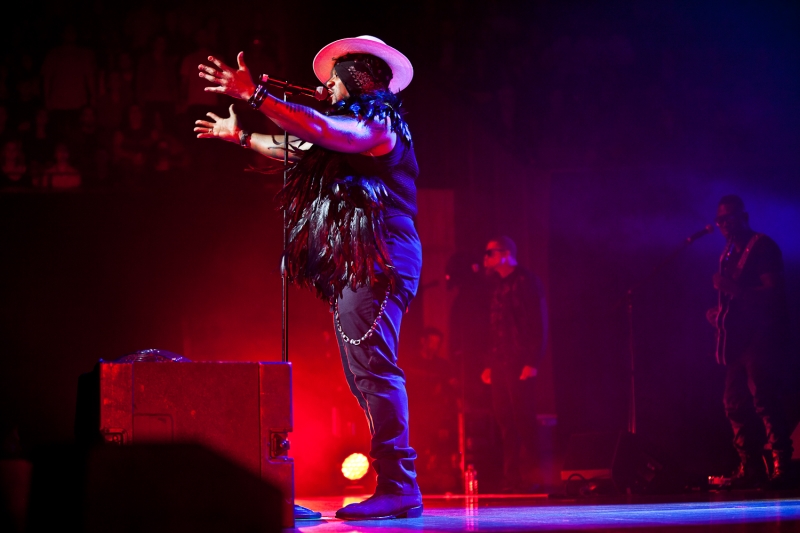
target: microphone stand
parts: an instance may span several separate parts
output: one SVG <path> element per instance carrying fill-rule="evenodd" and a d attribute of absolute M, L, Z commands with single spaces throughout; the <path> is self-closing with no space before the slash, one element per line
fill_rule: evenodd
<path fill-rule="evenodd" d="M 636 407 L 635 384 L 635 340 L 633 324 L 633 297 L 635 292 L 646 282 L 652 278 L 671 262 L 684 250 L 696 240 L 701 237 L 713 231 L 713 226 L 708 225 L 704 229 L 685 239 L 681 245 L 659 263 L 643 278 L 628 288 L 625 294 L 624 300 L 626 309 L 628 328 L 628 338 L 630 381 L 630 390 L 628 420 L 628 431 L 631 435 L 636 433 Z M 619 301 L 614 307 L 617 308 L 623 301 Z"/>
<path fill-rule="evenodd" d="M 282 209 L 282 220 L 283 224 L 282 233 L 282 265 L 281 273 L 282 289 L 282 356 L 281 361 L 288 364 L 289 358 L 288 307 L 288 279 L 285 262 L 287 260 L 285 255 L 288 243 L 287 222 L 287 214 L 286 209 Z M 288 160 L 289 148 L 288 131 L 284 130 L 284 158 L 283 187 L 286 188 L 288 177 Z M 283 101 L 287 103 L 290 92 L 286 89 L 283 94 Z M 286 83 L 287 88 L 293 87 Z"/>
<path fill-rule="evenodd" d="M 282 263 L 286 260 L 286 247 L 289 243 L 289 235 L 286 230 L 286 210 L 283 209 L 283 251 L 281 269 L 281 362 L 289 363 L 289 278 L 286 272 L 286 265 Z M 283 90 L 283 102 L 288 102 L 291 95 L 295 93 L 321 101 L 327 98 L 325 88 L 320 86 L 315 89 L 292 84 L 287 81 L 281 81 L 270 78 L 267 74 L 263 74 L 258 78 L 263 86 L 268 84 Z M 289 177 L 289 132 L 283 129 L 283 185 L 285 188 Z"/>
<path fill-rule="evenodd" d="M 314 98 L 320 102 L 327 96 L 323 87 L 318 87 L 314 90 L 284 81 L 275 80 L 262 73 L 260 78 L 261 83 L 275 86 L 283 90 L 283 101 L 288 102 L 288 97 L 295 93 Z M 281 362 L 289 363 L 289 345 L 288 316 L 289 310 L 288 279 L 285 264 L 282 264 L 281 274 L 282 288 L 282 327 Z M 284 157 L 283 188 L 287 185 L 288 180 L 289 134 L 284 128 Z M 282 213 L 283 228 L 282 245 L 283 253 L 282 262 L 286 261 L 285 254 L 288 243 L 287 220 L 287 214 L 285 208 Z"/>
<path fill-rule="evenodd" d="M 267 74 L 262 74 L 260 78 L 262 84 L 267 84 L 281 89 L 284 91 L 284 95 L 295 93 L 314 98 L 321 101 L 327 98 L 327 94 L 323 86 L 319 86 L 314 89 L 302 86 L 292 84 L 287 81 L 282 81 L 271 78 Z M 283 101 L 286 101 L 285 96 Z"/>
<path fill-rule="evenodd" d="M 286 209 L 282 209 L 282 262 L 281 266 L 282 304 L 282 327 L 281 362 L 289 363 L 289 334 L 288 313 L 289 309 L 288 278 L 285 262 L 288 242 L 287 221 L 288 217 Z M 263 73 L 260 78 L 261 83 L 275 86 L 283 90 L 283 99 L 284 103 L 288 102 L 288 98 L 293 94 L 301 94 L 305 96 L 313 97 L 319 101 L 323 100 L 325 96 L 324 88 L 319 87 L 315 90 L 281 81 L 273 80 Z M 296 504 L 294 500 L 294 474 L 292 469 L 292 490 L 291 499 L 293 506 L 293 521 L 299 519 L 318 519 L 321 515 L 311 510 Z M 283 188 L 287 186 L 289 169 L 289 132 L 284 128 L 284 155 Z"/>

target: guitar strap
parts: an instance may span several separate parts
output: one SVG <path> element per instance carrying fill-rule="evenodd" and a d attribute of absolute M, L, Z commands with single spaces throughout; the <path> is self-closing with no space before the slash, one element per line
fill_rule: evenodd
<path fill-rule="evenodd" d="M 735 270 L 731 274 L 731 278 L 735 280 L 738 279 L 742 272 L 750 253 L 756 242 L 764 235 L 760 233 L 755 233 L 748 242 L 741 256 L 738 261 Z"/>
<path fill-rule="evenodd" d="M 726 303 L 722 292 L 720 290 L 719 303 L 719 312 L 717 321 L 718 327 L 718 338 L 716 354 L 717 364 L 727 364 L 726 357 L 726 348 L 727 342 L 724 324 L 726 318 L 729 310 L 729 303 Z M 764 234 L 760 233 L 755 233 L 748 242 L 734 269 L 729 274 L 732 280 L 736 280 L 740 277 L 750 254 L 753 248 L 758 241 Z M 734 248 L 732 241 L 724 250 L 720 259 L 720 273 L 722 273 L 722 269 L 725 262 L 730 256 Z M 732 299 L 728 297 L 728 302 Z"/>
<path fill-rule="evenodd" d="M 726 333 L 724 324 L 728 309 L 728 297 L 721 291 L 718 292 L 718 304 L 717 315 L 715 320 L 717 329 L 717 334 L 715 354 L 716 362 L 721 365 L 726 365 L 725 353 L 726 349 Z M 719 274 L 723 276 L 726 263 L 733 249 L 733 241 L 729 241 L 721 254 L 719 261 Z"/>
<path fill-rule="evenodd" d="M 720 257 L 719 264 L 719 273 L 721 274 L 725 273 L 723 271 L 725 263 L 731 254 L 733 249 L 733 242 L 729 241 L 723 251 Z"/>

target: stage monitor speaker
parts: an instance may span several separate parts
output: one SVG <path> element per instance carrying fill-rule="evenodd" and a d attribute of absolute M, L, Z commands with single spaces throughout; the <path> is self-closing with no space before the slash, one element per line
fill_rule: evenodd
<path fill-rule="evenodd" d="M 33 467 L 26 531 L 33 533 L 56 531 L 73 531 L 89 533 L 143 532 L 154 533 L 278 532 L 282 530 L 282 499 L 281 491 L 247 469 L 219 454 L 197 444 L 149 444 L 122 446 L 104 444 L 91 447 L 68 445 L 50 446 L 37 450 L 32 457 Z"/>
<path fill-rule="evenodd" d="M 600 432 L 575 434 L 570 437 L 560 478 L 566 485 L 568 490 L 572 487 L 581 490 L 590 484 L 599 492 L 663 493 L 676 490 L 677 476 L 672 467 L 654 453 L 640 436 L 624 431 L 618 432 Z"/>
<path fill-rule="evenodd" d="M 78 407 L 76 415 L 76 440 L 85 445 L 101 442 L 123 446 L 153 443 L 198 443 L 240 465 L 280 489 L 284 497 L 284 527 L 294 527 L 294 463 L 288 455 L 289 444 L 288 435 L 292 430 L 291 364 L 254 362 L 99 362 L 92 372 L 80 377 L 78 391 Z"/>

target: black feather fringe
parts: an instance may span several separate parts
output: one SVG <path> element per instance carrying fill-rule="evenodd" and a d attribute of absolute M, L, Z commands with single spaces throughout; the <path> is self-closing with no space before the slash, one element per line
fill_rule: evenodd
<path fill-rule="evenodd" d="M 386 90 L 380 90 L 353 96 L 335 104 L 327 111 L 327 115 L 349 115 L 361 121 L 378 120 L 383 120 L 388 117 L 392 120 L 392 131 L 402 137 L 406 142 L 411 143 L 411 137 L 409 129 L 403 117 L 405 112 L 402 108 L 402 100 L 398 95 Z"/>
<path fill-rule="evenodd" d="M 375 177 L 356 175 L 346 163 L 343 155 L 314 145 L 303 154 L 301 158 L 289 171 L 286 185 L 276 197 L 280 208 L 286 211 L 287 246 L 282 259 L 282 270 L 291 282 L 299 286 L 314 289 L 319 297 L 328 301 L 340 296 L 345 287 L 355 288 L 375 285 L 381 273 L 388 279 L 392 290 L 401 282 L 388 252 L 384 216 L 389 194 L 383 182 Z M 410 133 L 401 113 L 401 102 L 398 96 L 388 91 L 379 91 L 356 96 L 335 105 L 327 113 L 331 115 L 349 115 L 362 121 L 391 119 L 392 129 L 402 140 L 397 141 L 411 143 Z"/>
<path fill-rule="evenodd" d="M 286 186 L 278 195 L 277 200 L 287 214 L 286 225 L 288 241 L 282 262 L 282 270 L 291 282 L 299 286 L 316 290 L 318 297 L 327 300 L 340 296 L 345 287 L 355 288 L 375 285 L 381 272 L 385 274 L 393 288 L 400 282 L 388 252 L 384 215 L 388 192 L 381 180 L 346 173 L 336 153 L 314 145 L 293 169 Z"/>

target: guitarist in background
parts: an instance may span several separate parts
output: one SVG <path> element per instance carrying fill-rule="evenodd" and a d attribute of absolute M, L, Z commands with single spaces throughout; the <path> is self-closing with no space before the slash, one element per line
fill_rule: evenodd
<path fill-rule="evenodd" d="M 784 409 L 780 384 L 789 338 L 789 317 L 783 277 L 784 269 L 781 250 L 771 238 L 752 230 L 742 199 L 735 195 L 726 195 L 720 201 L 715 222 L 728 242 L 720 260 L 720 270 L 713 277 L 713 285 L 719 292 L 719 307 L 708 310 L 708 318 L 717 328 L 717 362 L 727 367 L 724 397 L 725 413 L 732 426 L 734 435 L 733 443 L 742 461 L 731 482 L 732 488 L 786 488 L 789 483 L 792 451 L 791 430 Z M 768 474 L 763 455 L 764 441 L 770 444 L 773 465 L 772 474 Z"/>

